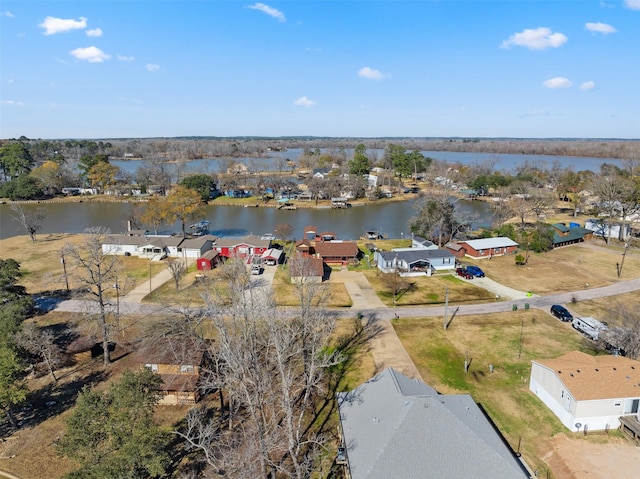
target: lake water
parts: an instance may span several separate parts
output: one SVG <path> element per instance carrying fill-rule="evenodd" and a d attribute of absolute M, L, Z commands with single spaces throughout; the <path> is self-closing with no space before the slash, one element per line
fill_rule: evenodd
<path fill-rule="evenodd" d="M 354 207 L 347 209 L 299 209 L 291 211 L 265 207 L 251 208 L 209 205 L 205 207 L 204 219 L 211 221 L 210 230 L 218 236 L 238 236 L 242 235 L 272 233 L 277 226 L 284 223 L 293 226 L 293 238 L 301 239 L 305 226 L 314 225 L 321 231 L 332 231 L 341 239 L 358 239 L 366 230 L 374 229 L 391 238 L 407 237 L 409 219 L 415 215 L 415 200 L 403 202 L 381 203 Z M 92 226 L 105 226 L 115 233 L 126 231 L 127 220 L 133 216 L 135 205 L 131 203 L 58 203 L 24 204 L 27 212 L 42 211 L 46 216 L 39 234 L 56 233 L 79 233 Z M 464 217 L 470 218 L 473 227 L 487 226 L 491 225 L 491 212 L 488 204 L 481 201 L 459 201 L 458 207 Z M 0 238 L 26 234 L 22 228 L 12 217 L 13 213 L 8 205 L 0 205 Z M 182 226 L 178 223 L 166 227 L 165 232 L 179 232 Z M 0 252 L 3 257 L 7 252 Z"/>
<path fill-rule="evenodd" d="M 549 169 L 557 161 L 561 168 L 571 168 L 575 171 L 586 170 L 598 172 L 602 163 L 609 163 L 621 167 L 621 161 L 617 159 L 610 159 L 583 157 L 568 157 L 537 155 L 498 154 L 488 153 L 428 151 L 421 151 L 424 156 L 443 161 L 465 165 L 485 164 L 489 162 L 493 163 L 495 170 L 513 171 L 516 166 L 526 161 Z M 233 160 L 247 165 L 251 171 L 277 171 L 281 168 L 287 169 L 281 160 L 298 160 L 304 150 L 295 148 L 282 152 L 274 152 L 270 158 L 238 158 Z M 224 172 L 227 159 L 219 158 L 211 158 L 189 161 L 178 164 L 172 163 L 172 168 L 184 168 L 183 173 L 196 173 L 215 174 Z M 112 161 L 111 163 L 130 173 L 135 173 L 138 167 L 145 164 L 144 160 L 132 161 Z M 383 150 L 369 150 L 374 156 L 381 157 Z M 351 155 L 353 150 L 347 150 L 347 155 Z"/>

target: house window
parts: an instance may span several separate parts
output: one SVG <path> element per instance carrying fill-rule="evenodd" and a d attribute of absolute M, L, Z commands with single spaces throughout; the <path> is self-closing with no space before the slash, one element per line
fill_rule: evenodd
<path fill-rule="evenodd" d="M 482 255 L 486 254 L 485 253 L 485 250 L 481 249 L 483 250 L 479 250 L 479 254 Z"/>
<path fill-rule="evenodd" d="M 156 364 L 145 364 L 145 367 L 155 373 L 159 372 L 158 371 L 158 365 Z"/>
<path fill-rule="evenodd" d="M 180 372 L 183 373 L 193 373 L 194 371 L 194 366 L 192 365 L 181 365 L 180 368 Z"/>

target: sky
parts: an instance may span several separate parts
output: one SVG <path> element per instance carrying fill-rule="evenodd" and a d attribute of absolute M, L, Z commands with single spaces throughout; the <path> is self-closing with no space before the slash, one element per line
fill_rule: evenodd
<path fill-rule="evenodd" d="M 265 0 L 261 2 L 237 0 L 69 0 L 63 1 L 1 0 L 0 13 L 0 138 L 128 138 L 194 136 L 242 136 L 393 137 L 640 138 L 640 0 Z"/>

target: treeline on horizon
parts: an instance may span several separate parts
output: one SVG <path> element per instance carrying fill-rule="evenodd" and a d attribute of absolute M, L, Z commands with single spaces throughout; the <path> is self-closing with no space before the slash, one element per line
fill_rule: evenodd
<path fill-rule="evenodd" d="M 335 137 L 223 137 L 121 138 L 88 140 L 70 139 L 49 140 L 43 139 L 30 139 L 23 136 L 18 139 L 2 140 L 2 143 L 18 141 L 29 145 L 29 150 L 37 161 L 62 150 L 67 157 L 77 153 L 103 153 L 113 157 L 127 157 L 150 159 L 165 159 L 184 160 L 219 157 L 266 157 L 294 148 L 305 150 L 326 149 L 338 152 L 355 148 L 358 144 L 363 144 L 369 149 L 385 150 L 391 145 L 399 145 L 408 150 L 487 153 L 492 154 L 517 154 L 555 156 L 569 156 L 620 159 L 640 159 L 640 139 L 575 139 L 553 138 L 546 139 L 506 138 L 473 138 L 383 137 L 377 138 Z"/>

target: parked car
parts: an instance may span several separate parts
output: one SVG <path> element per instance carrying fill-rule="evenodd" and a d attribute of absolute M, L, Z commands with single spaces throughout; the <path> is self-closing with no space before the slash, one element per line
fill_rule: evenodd
<path fill-rule="evenodd" d="M 564 322 L 568 322 L 573 321 L 573 316 L 563 305 L 553 304 L 550 309 L 551 314 L 559 319 Z"/>
<path fill-rule="evenodd" d="M 473 279 L 474 276 L 465 269 L 467 268 L 461 267 L 460 268 L 456 268 L 456 274 L 466 279 Z"/>
<path fill-rule="evenodd" d="M 466 271 L 476 277 L 485 277 L 485 275 L 481 268 L 480 268 L 476 266 L 466 266 Z"/>
<path fill-rule="evenodd" d="M 258 264 L 254 264 L 252 265 L 251 266 L 251 274 L 254 275 L 260 275 L 263 273 L 263 269 L 262 265 Z"/>

